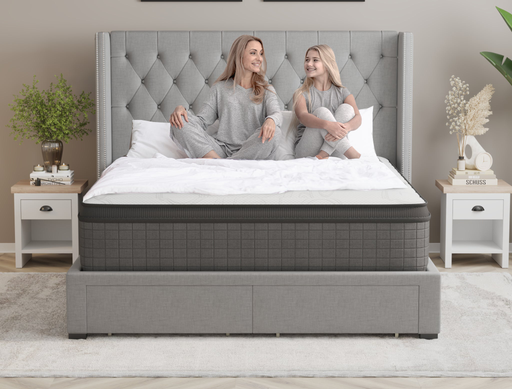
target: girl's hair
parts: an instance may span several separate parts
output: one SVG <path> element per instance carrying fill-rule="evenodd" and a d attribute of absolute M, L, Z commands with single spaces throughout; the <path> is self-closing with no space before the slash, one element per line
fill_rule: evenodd
<path fill-rule="evenodd" d="M 332 84 L 338 87 L 343 87 L 341 80 L 340 75 L 339 69 L 336 62 L 335 55 L 333 51 L 329 46 L 324 44 L 320 44 L 311 47 L 306 50 L 305 59 L 311 50 L 315 50 L 318 52 L 320 59 L 328 73 L 328 77 Z M 308 93 L 308 102 L 311 107 L 311 97 L 310 88 L 313 84 L 313 79 L 308 77 L 307 76 L 304 82 L 294 93 L 293 98 L 293 111 L 295 111 L 295 107 L 297 103 L 299 96 L 306 92 Z"/>
<path fill-rule="evenodd" d="M 234 82 L 233 87 L 235 88 L 237 84 L 240 84 L 243 72 L 243 56 L 248 43 L 252 41 L 256 41 L 260 43 L 263 50 L 263 42 L 258 37 L 247 35 L 242 35 L 235 40 L 232 45 L 228 57 L 226 67 L 224 71 L 215 82 L 226 81 L 233 77 Z M 265 92 L 265 90 L 269 90 L 269 85 L 265 78 L 266 66 L 267 64 L 264 49 L 263 52 L 263 56 L 262 65 L 259 73 L 253 73 L 251 81 L 253 92 L 251 99 L 254 103 L 259 104 L 263 101 Z"/>

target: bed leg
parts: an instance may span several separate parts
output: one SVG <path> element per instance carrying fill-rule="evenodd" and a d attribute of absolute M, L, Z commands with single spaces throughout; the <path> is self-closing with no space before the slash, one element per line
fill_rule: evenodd
<path fill-rule="evenodd" d="M 399 333 L 395 333 L 395 338 L 398 338 L 399 337 Z"/>
<path fill-rule="evenodd" d="M 71 339 L 85 339 L 87 338 L 87 334 L 68 334 L 68 338 Z"/>
<path fill-rule="evenodd" d="M 280 337 L 280 333 L 276 333 L 276 337 Z"/>
<path fill-rule="evenodd" d="M 438 339 L 438 334 L 419 334 L 419 338 L 422 339 L 427 339 L 431 340 L 434 339 Z"/>
<path fill-rule="evenodd" d="M 226 333 L 226 336 L 230 336 L 230 333 Z"/>

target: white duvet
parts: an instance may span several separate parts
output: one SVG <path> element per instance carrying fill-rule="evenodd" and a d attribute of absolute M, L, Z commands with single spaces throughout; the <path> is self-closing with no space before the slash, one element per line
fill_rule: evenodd
<path fill-rule="evenodd" d="M 338 158 L 330 158 L 326 160 L 318 160 L 314 158 L 306 158 L 282 161 L 262 161 L 211 159 L 172 159 L 159 154 L 154 158 L 144 159 L 123 157 L 118 159 L 105 170 L 100 178 L 92 187 L 84 197 L 84 201 L 99 195 L 129 193 L 192 193 L 218 195 L 239 194 L 271 194 L 291 191 L 316 190 L 373 190 L 406 188 L 405 184 L 388 168 L 376 158 L 353 160 L 342 160 Z"/>

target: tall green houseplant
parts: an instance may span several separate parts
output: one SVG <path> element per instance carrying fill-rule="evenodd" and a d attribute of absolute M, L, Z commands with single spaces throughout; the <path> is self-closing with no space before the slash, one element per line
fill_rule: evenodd
<path fill-rule="evenodd" d="M 95 114 L 94 103 L 89 94 L 83 92 L 79 95 L 74 95 L 71 88 L 61 74 L 56 85 L 51 83 L 49 89 L 40 91 L 37 87 L 38 82 L 35 75 L 32 85 L 25 85 L 19 96 L 15 96 L 14 104 L 9 104 L 14 114 L 10 121 L 11 125 L 6 125 L 12 129 L 11 135 L 14 135 L 15 140 L 31 139 L 42 145 L 43 161 L 47 171 L 51 171 L 52 165 L 61 165 L 63 146 L 62 142 L 68 142 L 72 138 L 81 140 L 92 131 L 86 127 L 89 123 L 89 115 Z"/>
<path fill-rule="evenodd" d="M 486 58 L 506 79 L 512 86 L 512 61 L 510 58 L 506 58 L 502 55 L 491 52 L 481 52 L 480 54 Z M 512 32 L 512 14 L 498 7 L 496 7 L 499 12 L 511 30 Z"/>

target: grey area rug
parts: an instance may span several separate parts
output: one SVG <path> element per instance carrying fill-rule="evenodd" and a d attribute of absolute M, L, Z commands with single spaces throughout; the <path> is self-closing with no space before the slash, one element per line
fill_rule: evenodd
<path fill-rule="evenodd" d="M 503 273 L 442 273 L 442 330 L 438 340 L 427 340 L 406 336 L 395 338 L 391 335 L 283 336 L 279 338 L 267 336 L 155 336 L 115 335 L 111 337 L 94 335 L 85 340 L 67 340 L 65 308 L 65 274 L 0 273 L 0 377 L 129 377 L 133 376 L 164 377 L 268 376 L 345 377 L 435 376 L 439 377 L 490 376 L 497 377 L 512 376 L 512 275 Z"/>

